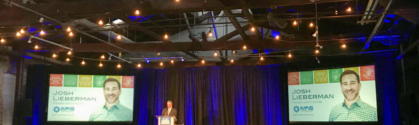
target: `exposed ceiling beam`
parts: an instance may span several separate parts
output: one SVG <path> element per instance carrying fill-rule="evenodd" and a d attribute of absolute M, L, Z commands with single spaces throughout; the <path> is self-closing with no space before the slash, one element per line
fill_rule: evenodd
<path fill-rule="evenodd" d="M 368 49 L 372 41 L 372 40 L 379 30 L 380 27 L 381 29 L 381 25 L 383 21 L 383 20 L 386 15 L 389 8 L 392 3 L 393 0 L 389 0 L 389 1 L 385 9 L 377 23 L 372 32 L 368 38 L 368 40 L 367 40 L 365 45 L 361 52 L 362 52 L 366 49 Z"/>
<path fill-rule="evenodd" d="M 255 22 L 255 21 L 253 17 L 250 13 L 249 11 L 251 11 L 247 8 L 243 8 L 242 11 L 243 13 L 246 17 L 248 21 L 252 23 L 253 26 Z M 259 39 L 262 39 L 262 35 L 259 29 L 257 28 L 255 28 L 255 30 L 256 34 Z"/>
<path fill-rule="evenodd" d="M 241 29 L 241 25 L 240 24 L 236 18 L 233 14 L 231 10 L 224 10 L 224 12 L 228 17 L 230 21 L 231 21 L 233 25 L 238 31 L 240 35 L 244 40 L 248 40 L 250 39 L 246 34 L 244 31 L 244 30 Z"/>

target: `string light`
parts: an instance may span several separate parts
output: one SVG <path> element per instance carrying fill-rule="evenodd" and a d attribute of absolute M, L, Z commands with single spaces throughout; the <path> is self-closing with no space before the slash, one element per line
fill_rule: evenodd
<path fill-rule="evenodd" d="M 260 60 L 263 61 L 264 59 L 263 55 L 262 57 L 261 55 Z"/>
<path fill-rule="evenodd" d="M 18 32 L 17 31 L 16 36 L 20 37 L 18 36 L 21 36 L 20 32 Z"/>
<path fill-rule="evenodd" d="M 298 24 L 296 20 L 294 20 L 293 23 L 293 25 L 297 25 Z"/>
<path fill-rule="evenodd" d="M 103 21 L 101 20 L 99 20 L 98 24 L 101 25 L 103 25 Z"/>
<path fill-rule="evenodd" d="M 52 56 L 54 58 L 56 58 L 57 56 L 54 52 Z"/>
<path fill-rule="evenodd" d="M 83 65 L 85 65 L 85 61 L 83 59 L 81 63 Z"/>
<path fill-rule="evenodd" d="M 149 60 L 146 60 L 146 63 L 149 63 Z"/>
<path fill-rule="evenodd" d="M 184 62 L 184 59 L 182 57 L 181 61 Z"/>
<path fill-rule="evenodd" d="M 205 60 L 203 58 L 201 61 L 202 64 L 205 64 Z"/>
<path fill-rule="evenodd" d="M 280 38 L 280 35 L 276 35 L 275 38 L 277 40 L 281 39 Z"/>
<path fill-rule="evenodd" d="M 335 11 L 335 15 L 338 15 L 338 11 L 336 9 Z"/>
<path fill-rule="evenodd" d="M 246 50 L 247 48 L 246 44 L 245 46 L 244 44 L 243 49 Z"/>
<path fill-rule="evenodd" d="M 122 36 L 121 38 L 121 35 L 117 35 L 117 39 L 120 40 L 121 40 Z"/>
<path fill-rule="evenodd" d="M 103 55 L 102 54 L 101 59 L 105 59 L 105 55 Z"/>
<path fill-rule="evenodd" d="M 172 65 L 174 62 L 174 60 L 171 60 Z"/>
<path fill-rule="evenodd" d="M 212 37 L 213 35 L 211 31 L 209 31 L 208 36 L 208 37 Z"/>
<path fill-rule="evenodd" d="M 24 34 L 22 33 L 25 33 L 24 29 L 22 29 L 21 28 L 20 33 Z"/>
<path fill-rule="evenodd" d="M 291 52 L 289 51 L 288 57 L 291 58 L 292 56 Z"/>
<path fill-rule="evenodd" d="M 309 25 L 311 27 L 315 26 L 314 25 L 312 21 Z"/>
<path fill-rule="evenodd" d="M 255 32 L 255 27 L 252 27 L 251 30 L 253 32 Z"/>
<path fill-rule="evenodd" d="M 69 62 L 70 60 L 70 58 L 66 58 L 66 62 Z"/>
<path fill-rule="evenodd" d="M 234 63 L 234 59 L 231 59 L 230 62 L 233 63 Z"/>
<path fill-rule="evenodd" d="M 351 12 L 352 11 L 351 7 L 348 7 L 347 12 Z"/>
<path fill-rule="evenodd" d="M 100 61 L 99 66 L 99 67 L 103 67 L 103 65 Z"/>
<path fill-rule="evenodd" d="M 36 49 L 39 49 L 39 46 L 37 45 L 36 44 L 34 48 Z"/>
<path fill-rule="evenodd" d="M 66 31 L 69 32 L 71 32 L 71 28 L 69 26 Z"/>
<path fill-rule="evenodd" d="M 164 39 L 168 39 L 168 34 L 165 34 L 164 37 Z"/>
<path fill-rule="evenodd" d="M 72 55 L 72 51 L 71 50 L 67 52 L 68 55 Z"/>
<path fill-rule="evenodd" d="M 176 2 L 180 2 L 180 0 L 175 0 Z"/>
<path fill-rule="evenodd" d="M 0 41 L 1 43 L 5 43 L 5 39 L 2 38 Z"/>
<path fill-rule="evenodd" d="M 117 68 L 121 68 L 121 64 L 119 63 L 117 66 Z"/>
<path fill-rule="evenodd" d="M 316 49 L 315 52 L 317 55 L 319 52 L 319 50 Z"/>
<path fill-rule="evenodd" d="M 136 15 L 140 15 L 140 11 L 138 10 L 136 10 L 135 13 Z"/>
<path fill-rule="evenodd" d="M 42 29 L 40 32 L 40 35 L 44 35 L 45 33 Z"/>
<path fill-rule="evenodd" d="M 70 31 L 69 36 L 73 36 L 73 33 L 71 32 Z"/>
<path fill-rule="evenodd" d="M 159 52 L 157 52 L 156 55 L 159 56 L 162 54 Z"/>
<path fill-rule="evenodd" d="M 231 50 L 233 51 L 230 53 L 235 54 L 238 52 L 236 50 Z"/>
<path fill-rule="evenodd" d="M 346 44 L 344 44 L 340 47 L 345 48 L 346 48 Z"/>
<path fill-rule="evenodd" d="M 218 55 L 218 54 L 215 50 L 214 52 L 214 57 L 217 57 Z"/>
<path fill-rule="evenodd" d="M 137 64 L 137 66 L 139 69 L 142 65 L 141 64 Z"/>
<path fill-rule="evenodd" d="M 160 62 L 160 66 L 163 66 L 163 62 Z"/>

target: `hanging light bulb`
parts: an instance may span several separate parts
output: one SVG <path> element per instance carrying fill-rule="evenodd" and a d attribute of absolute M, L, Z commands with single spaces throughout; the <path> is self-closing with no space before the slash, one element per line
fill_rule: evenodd
<path fill-rule="evenodd" d="M 142 65 L 141 64 L 137 64 L 137 66 L 139 69 Z"/>
<path fill-rule="evenodd" d="M 101 59 L 105 59 L 105 55 L 101 55 L 100 59 L 101 57 Z"/>
<path fill-rule="evenodd" d="M 172 65 L 174 62 L 173 58 L 171 61 Z"/>
<path fill-rule="evenodd" d="M 81 63 L 83 65 L 85 65 L 85 61 L 83 59 Z"/>
<path fill-rule="evenodd" d="M 319 52 L 319 50 L 316 49 L 315 52 L 317 55 Z"/>
<path fill-rule="evenodd" d="M 233 51 L 230 53 L 235 54 L 238 52 L 236 50 L 231 50 Z"/>
<path fill-rule="evenodd" d="M 231 59 L 230 62 L 233 63 L 234 63 L 234 59 Z"/>
<path fill-rule="evenodd" d="M 121 64 L 119 64 L 118 63 L 117 68 L 121 68 Z"/>
<path fill-rule="evenodd" d="M 245 46 L 244 44 L 243 49 L 246 50 L 247 48 L 246 44 Z"/>
<path fill-rule="evenodd" d="M 212 37 L 213 35 L 211 31 L 209 31 L 208 36 L 208 37 Z"/>
<path fill-rule="evenodd" d="M 281 39 L 280 38 L 280 35 L 276 35 L 275 38 L 277 40 Z"/>
<path fill-rule="evenodd" d="M 70 58 L 66 58 L 66 62 L 69 62 L 70 60 Z"/>
<path fill-rule="evenodd" d="M 156 55 L 159 56 L 162 54 L 159 52 L 157 52 Z"/>
<path fill-rule="evenodd" d="M 40 32 L 40 35 L 44 35 L 45 33 L 42 29 Z"/>
<path fill-rule="evenodd" d="M 255 27 L 252 27 L 251 30 L 253 32 L 255 32 Z"/>
<path fill-rule="evenodd" d="M 336 9 L 335 11 L 335 15 L 338 15 L 338 11 Z"/>
<path fill-rule="evenodd" d="M 71 49 L 70 52 L 69 50 L 67 54 L 69 55 L 73 54 L 72 53 Z"/>
<path fill-rule="evenodd" d="M 120 40 L 122 39 L 121 35 L 117 35 L 117 39 Z"/>
<path fill-rule="evenodd" d="M 215 50 L 214 52 L 214 57 L 217 57 L 218 55 L 218 54 Z"/>
<path fill-rule="evenodd" d="M 309 25 L 311 27 L 315 26 L 314 25 L 312 21 Z"/>
<path fill-rule="evenodd" d="M 72 37 L 73 35 L 72 31 L 71 33 L 70 31 L 69 36 Z"/>
<path fill-rule="evenodd" d="M 56 58 L 57 56 L 54 52 L 52 56 L 54 58 Z"/>
<path fill-rule="evenodd" d="M 296 20 L 294 20 L 293 23 L 293 25 L 297 25 L 298 24 Z"/>
<path fill-rule="evenodd" d="M 100 61 L 99 66 L 99 67 L 103 67 L 103 65 Z"/>
<path fill-rule="evenodd" d="M 202 64 L 205 64 L 205 60 L 203 58 L 201 61 Z"/>
<path fill-rule="evenodd" d="M 180 0 L 175 0 L 176 2 L 180 2 Z"/>
<path fill-rule="evenodd" d="M 71 32 L 71 28 L 69 26 L 66 31 L 69 32 Z"/>
<path fill-rule="evenodd" d="M 262 57 L 261 55 L 260 60 L 263 61 L 264 59 L 263 55 Z"/>
<path fill-rule="evenodd" d="M 40 48 L 39 47 L 38 45 L 37 45 L 36 44 L 34 48 L 35 50 Z"/>
<path fill-rule="evenodd" d="M 347 10 L 347 12 L 351 12 L 352 11 L 351 7 L 348 7 Z"/>
<path fill-rule="evenodd" d="M 99 20 L 98 24 L 101 25 L 103 25 L 103 21 L 101 20 Z"/>
<path fill-rule="evenodd" d="M 346 44 L 343 44 L 341 47 L 345 49 L 346 48 Z"/>
<path fill-rule="evenodd" d="M 18 36 L 21 36 L 20 32 L 18 32 L 17 31 L 16 36 L 20 37 Z"/>
<path fill-rule="evenodd" d="M 184 62 L 184 59 L 182 57 L 181 61 Z"/>
<path fill-rule="evenodd" d="M 135 13 L 136 15 L 140 15 L 140 11 L 138 10 L 136 10 Z"/>
<path fill-rule="evenodd" d="M 22 33 L 25 33 L 24 29 L 22 29 L 21 28 L 20 33 L 24 34 Z"/>
<path fill-rule="evenodd" d="M 160 66 L 163 66 L 163 62 L 160 62 Z"/>
<path fill-rule="evenodd" d="M 168 39 L 169 35 L 168 37 L 168 34 L 165 34 L 164 37 L 164 39 Z"/>
<path fill-rule="evenodd" d="M 5 39 L 2 38 L 0 41 L 1 43 L 5 43 Z"/>
<path fill-rule="evenodd" d="M 292 57 L 292 53 L 291 55 L 290 50 L 288 56 L 290 58 Z"/>

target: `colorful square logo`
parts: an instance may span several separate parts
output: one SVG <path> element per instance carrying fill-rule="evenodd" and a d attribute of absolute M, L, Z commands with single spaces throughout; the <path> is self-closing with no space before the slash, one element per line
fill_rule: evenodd
<path fill-rule="evenodd" d="M 308 84 L 312 84 L 314 83 L 313 76 L 313 71 L 303 71 L 301 72 L 300 73 L 300 77 L 301 85 Z"/>
<path fill-rule="evenodd" d="M 339 69 L 329 69 L 329 83 L 340 83 L 340 75 L 342 74 L 343 70 L 342 68 L 337 68 Z"/>
<path fill-rule="evenodd" d="M 349 70 L 353 70 L 354 71 L 359 75 L 360 75 L 359 68 L 360 67 L 351 67 L 347 68 L 344 68 L 344 71 Z"/>
<path fill-rule="evenodd" d="M 107 78 L 114 78 L 120 82 L 121 82 L 121 76 L 109 75 L 108 74 Z"/>
<path fill-rule="evenodd" d="M 122 83 L 122 88 L 134 88 L 134 77 L 132 76 L 122 76 L 122 80 L 121 85 Z"/>
<path fill-rule="evenodd" d="M 50 78 L 49 83 L 50 81 L 50 86 L 57 86 L 61 87 L 62 85 L 63 78 L 63 74 L 50 74 Z"/>
<path fill-rule="evenodd" d="M 299 85 L 300 83 L 299 76 L 299 72 L 288 72 L 288 85 Z"/>
<path fill-rule="evenodd" d="M 107 76 L 105 75 L 93 75 L 93 87 L 103 87 L 104 82 L 107 78 Z"/>
<path fill-rule="evenodd" d="M 93 80 L 92 75 L 79 75 L 79 87 L 92 87 Z"/>
<path fill-rule="evenodd" d="M 361 81 L 364 81 L 375 80 L 375 70 L 374 65 L 369 65 L 371 66 L 361 66 L 360 68 L 361 74 L 360 72 Z"/>
<path fill-rule="evenodd" d="M 315 70 L 314 73 L 314 78 L 315 84 L 329 83 L 328 82 L 328 70 Z"/>
<path fill-rule="evenodd" d="M 78 75 L 66 74 L 64 74 L 64 87 L 77 87 L 78 81 Z"/>

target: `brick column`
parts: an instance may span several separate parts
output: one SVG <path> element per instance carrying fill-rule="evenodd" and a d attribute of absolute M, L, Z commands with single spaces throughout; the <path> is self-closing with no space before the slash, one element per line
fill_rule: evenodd
<path fill-rule="evenodd" d="M 8 55 L 6 55 L 0 54 L 0 124 L 4 123 L 3 122 L 3 91 L 4 79 L 4 75 L 8 70 L 10 66 L 9 58 Z"/>

